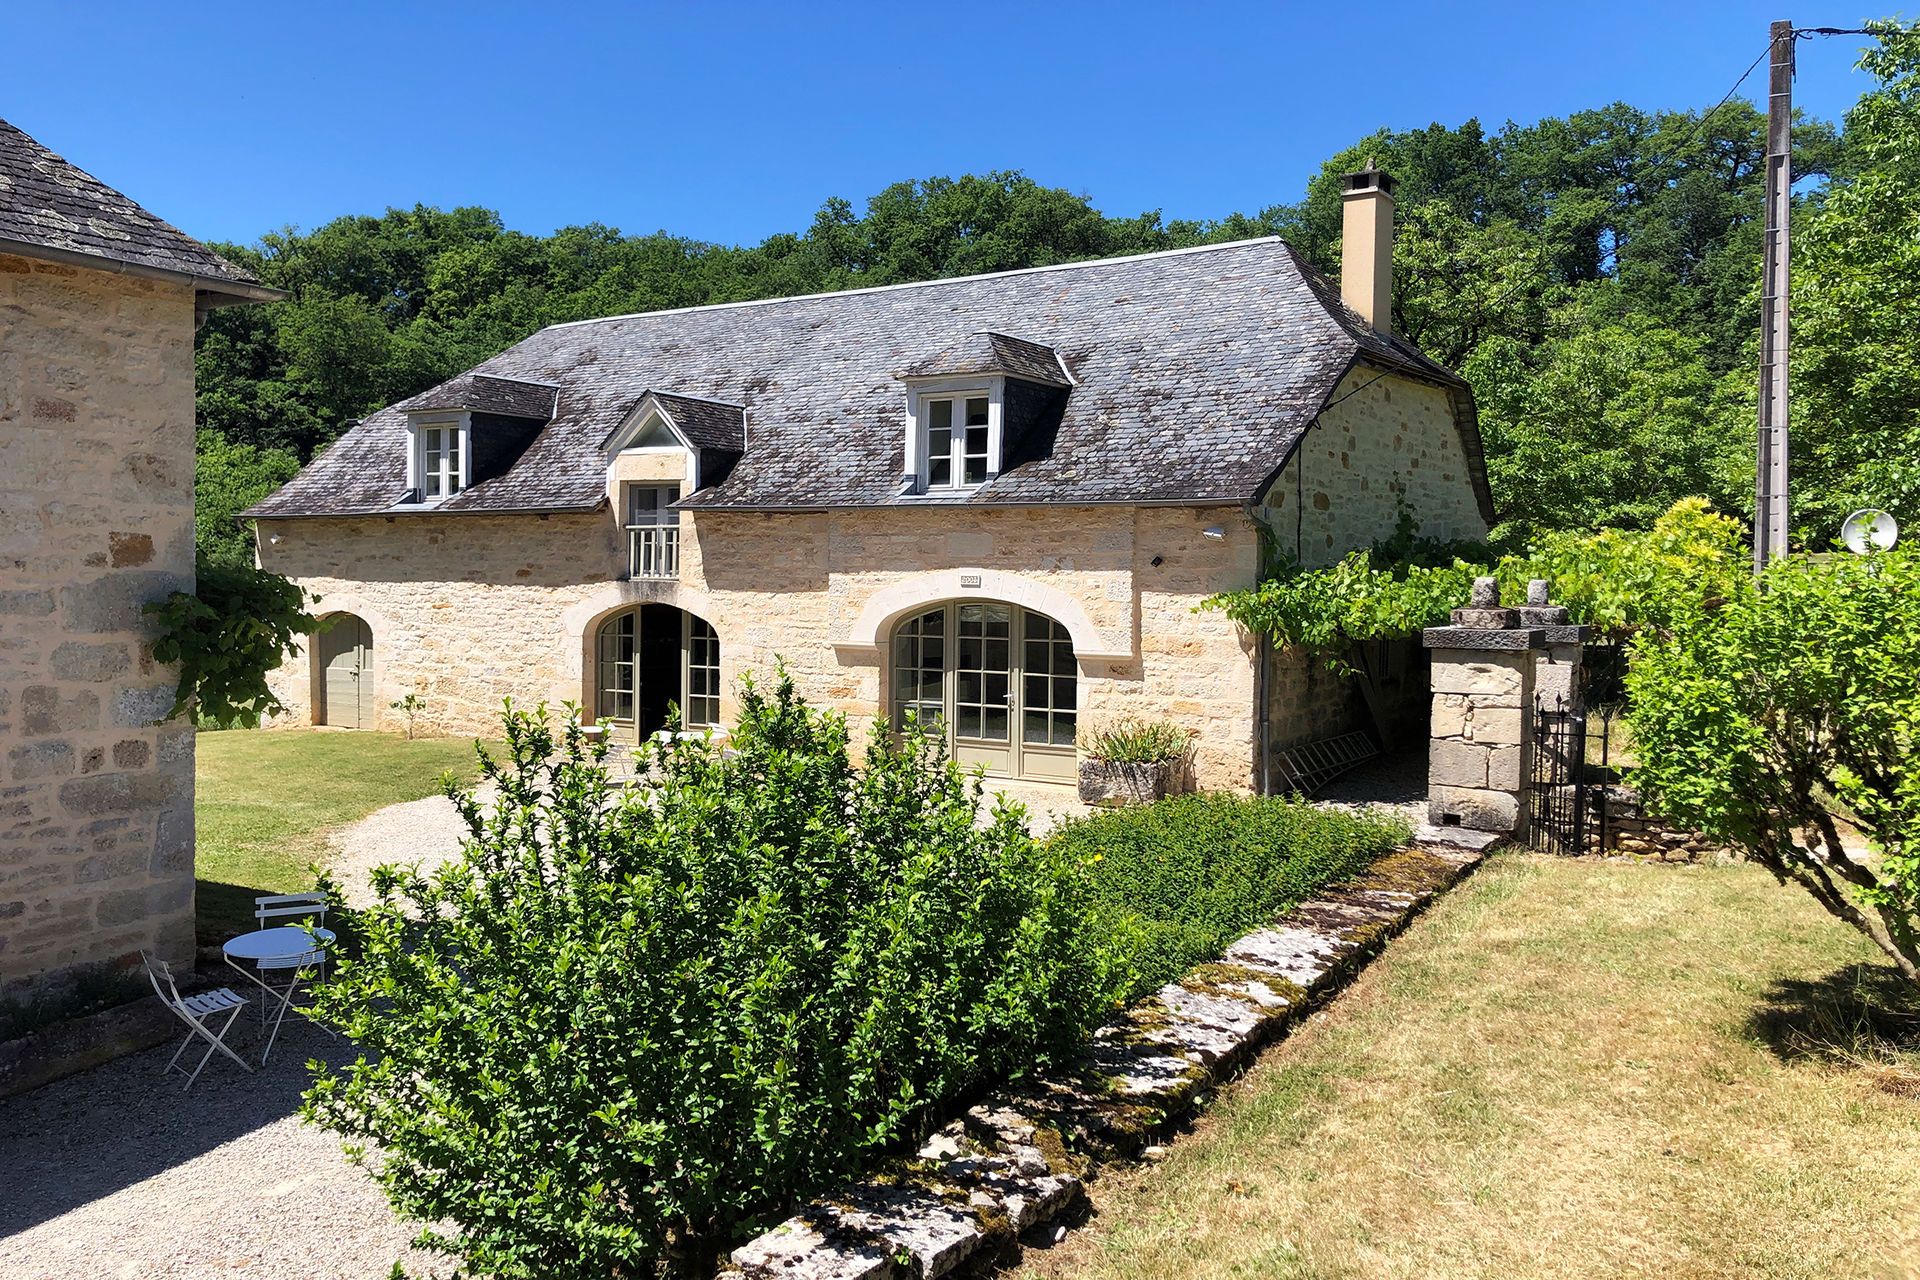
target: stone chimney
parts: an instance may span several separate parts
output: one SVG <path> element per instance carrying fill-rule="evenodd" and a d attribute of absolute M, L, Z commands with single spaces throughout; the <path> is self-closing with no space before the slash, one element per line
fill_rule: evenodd
<path fill-rule="evenodd" d="M 1342 299 L 1379 333 L 1391 331 L 1392 257 L 1394 234 L 1393 178 L 1375 167 L 1371 157 L 1366 168 L 1344 177 L 1341 283 Z"/>

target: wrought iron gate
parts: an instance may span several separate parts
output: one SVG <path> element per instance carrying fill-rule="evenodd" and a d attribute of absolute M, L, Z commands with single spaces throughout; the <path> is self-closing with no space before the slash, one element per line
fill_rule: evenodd
<path fill-rule="evenodd" d="M 1587 727 L 1584 709 L 1569 708 L 1564 698 L 1555 698 L 1552 704 L 1537 700 L 1532 739 L 1529 842 L 1533 849 L 1569 856 L 1586 852 L 1588 813 Z"/>

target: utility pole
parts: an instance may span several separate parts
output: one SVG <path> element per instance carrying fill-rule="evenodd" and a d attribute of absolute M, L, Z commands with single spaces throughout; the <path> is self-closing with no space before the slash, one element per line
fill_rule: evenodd
<path fill-rule="evenodd" d="M 1761 341 L 1754 553 L 1756 575 L 1772 560 L 1786 556 L 1789 510 L 1788 430 L 1789 266 L 1789 227 L 1791 182 L 1791 126 L 1795 33 L 1789 21 L 1771 23 L 1766 182 L 1766 227 L 1763 270 L 1763 318 Z"/>

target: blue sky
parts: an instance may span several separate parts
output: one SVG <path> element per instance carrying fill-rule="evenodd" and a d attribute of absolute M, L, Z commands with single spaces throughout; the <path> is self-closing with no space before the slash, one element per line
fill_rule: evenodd
<path fill-rule="evenodd" d="M 589 221 L 737 243 L 804 227 L 829 195 L 856 202 L 901 178 L 1006 168 L 1088 195 L 1105 212 L 1207 218 L 1296 199 L 1325 155 L 1376 128 L 1532 119 L 1619 100 L 1662 110 L 1712 106 L 1765 45 L 1768 20 L 1851 27 L 1864 15 L 1782 4 L 1623 0 L 1612 5 L 1402 3 L 1001 5 L 675 4 L 194 4 L 20 3 L 0 6 L 0 49 L 37 52 L 5 55 L 0 115 L 199 238 L 250 241 L 269 229 L 414 203 L 487 205 L 529 233 Z M 1857 39 L 1803 41 L 1796 98 L 1810 112 L 1836 119 L 1868 83 L 1853 67 Z M 1763 66 L 1742 93 L 1764 89 Z"/>

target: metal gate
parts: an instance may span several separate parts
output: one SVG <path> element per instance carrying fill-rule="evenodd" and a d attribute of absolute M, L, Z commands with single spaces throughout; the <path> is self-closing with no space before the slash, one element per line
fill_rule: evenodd
<path fill-rule="evenodd" d="M 1586 762 L 1586 717 L 1584 709 L 1569 708 L 1564 698 L 1556 697 L 1551 704 L 1537 700 L 1532 740 L 1529 845 L 1536 850 L 1565 855 L 1586 853 L 1589 789 Z"/>

